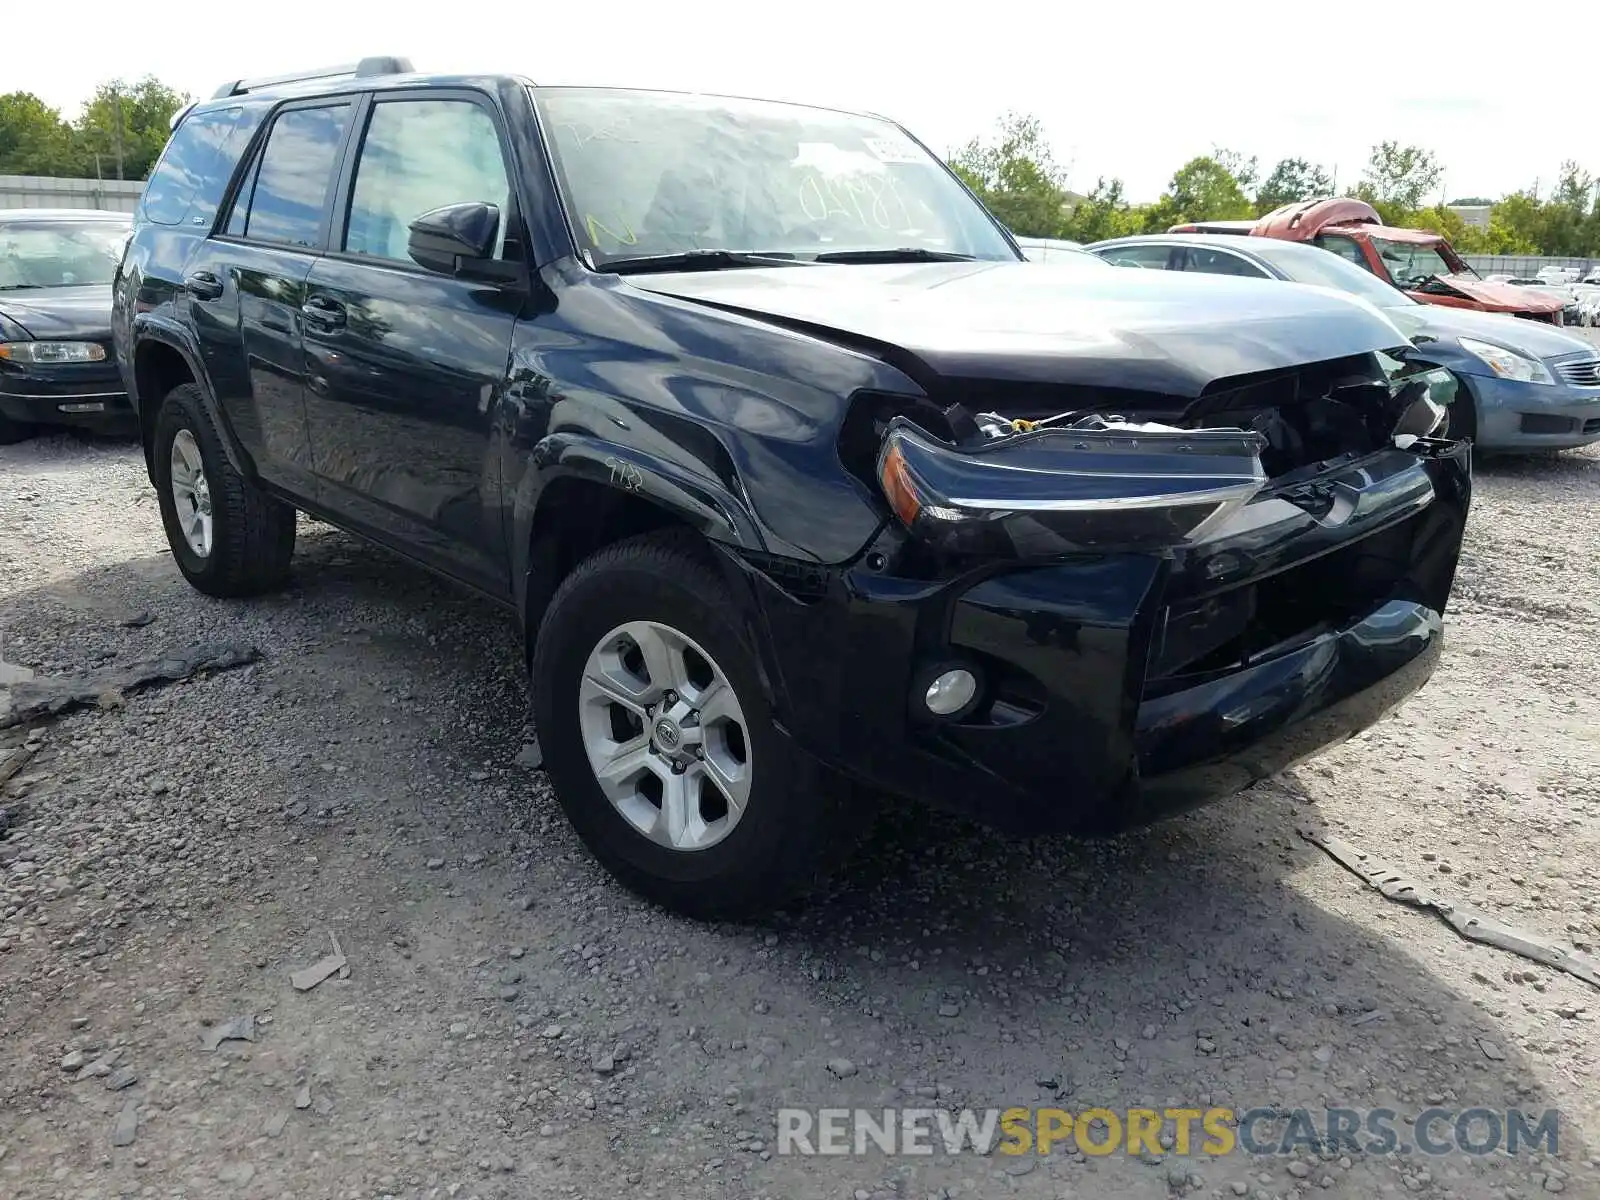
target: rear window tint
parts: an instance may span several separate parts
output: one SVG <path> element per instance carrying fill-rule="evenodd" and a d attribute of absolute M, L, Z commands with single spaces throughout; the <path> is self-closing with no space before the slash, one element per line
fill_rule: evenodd
<path fill-rule="evenodd" d="M 347 102 L 321 107 L 296 108 L 282 112 L 273 123 L 254 173 L 244 231 L 245 238 L 310 248 L 318 244 L 328 195 L 333 187 L 339 153 L 352 109 Z"/>
<path fill-rule="evenodd" d="M 144 190 L 139 211 L 144 219 L 161 225 L 177 225 L 187 220 L 192 224 L 209 226 L 216 214 L 232 172 L 247 139 L 245 133 L 250 122 L 243 106 L 194 113 L 185 119 L 171 137 Z"/>

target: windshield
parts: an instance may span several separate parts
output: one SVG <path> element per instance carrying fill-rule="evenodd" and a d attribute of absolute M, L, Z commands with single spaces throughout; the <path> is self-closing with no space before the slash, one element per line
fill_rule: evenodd
<path fill-rule="evenodd" d="M 128 226 L 108 221 L 81 222 L 52 221 L 29 224 L 8 222 L 0 225 L 0 290 L 39 289 L 112 283 Z"/>
<path fill-rule="evenodd" d="M 597 268 L 619 259 L 713 248 L 807 258 L 817 254 L 905 249 L 1013 261 L 1018 258 L 988 214 L 934 158 L 892 123 L 873 118 L 774 102 L 621 90 L 542 88 L 533 90 L 577 243 Z"/>
<path fill-rule="evenodd" d="M 1449 276 L 1456 273 L 1435 247 L 1388 240 L 1374 235 L 1371 240 L 1396 284 L 1403 287 L 1418 287 L 1434 275 Z"/>
<path fill-rule="evenodd" d="M 1379 307 L 1390 308 L 1419 304 L 1414 299 L 1333 251 L 1312 246 L 1263 238 L 1252 240 L 1251 252 L 1277 269 L 1291 281 L 1335 289 L 1358 296 Z"/>

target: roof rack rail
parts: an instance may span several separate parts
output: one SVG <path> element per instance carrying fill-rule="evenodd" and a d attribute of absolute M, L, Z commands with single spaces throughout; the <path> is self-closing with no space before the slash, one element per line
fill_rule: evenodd
<path fill-rule="evenodd" d="M 408 58 L 389 56 L 374 56 L 364 58 L 353 64 L 346 64 L 268 77 L 235 80 L 224 84 L 213 93 L 213 99 L 244 94 L 264 88 L 300 82 L 345 77 L 361 78 L 375 76 L 411 73 L 414 69 Z"/>

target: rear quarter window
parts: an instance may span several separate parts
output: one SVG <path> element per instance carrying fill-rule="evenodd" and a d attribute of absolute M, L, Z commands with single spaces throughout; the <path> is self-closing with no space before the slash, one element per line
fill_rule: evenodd
<path fill-rule="evenodd" d="M 184 119 L 169 140 L 143 191 L 139 212 L 142 219 L 168 226 L 186 223 L 209 227 L 216 215 L 228 183 L 248 139 L 248 131 L 254 122 L 243 106 L 197 112 Z"/>

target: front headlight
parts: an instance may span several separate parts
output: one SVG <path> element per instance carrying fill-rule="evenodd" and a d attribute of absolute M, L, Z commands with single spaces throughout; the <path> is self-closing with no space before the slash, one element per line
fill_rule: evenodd
<path fill-rule="evenodd" d="M 106 359 L 106 349 L 100 344 L 87 342 L 26 341 L 22 342 L 0 342 L 0 360 L 33 365 L 99 362 Z"/>
<path fill-rule="evenodd" d="M 963 449 L 933 437 L 899 416 L 886 432 L 878 461 L 879 482 L 892 509 L 913 536 L 946 550 L 1004 557 L 1044 556 L 1083 550 L 1160 550 L 1199 540 L 1252 498 L 1267 480 L 1259 455 L 1265 440 L 1257 433 L 1234 429 L 1178 429 L 1145 425 L 1053 426 Z"/>
<path fill-rule="evenodd" d="M 1552 384 L 1556 381 L 1542 362 L 1497 345 L 1462 336 L 1458 339 L 1461 346 L 1484 363 L 1499 377 L 1516 381 L 1540 384 Z"/>

